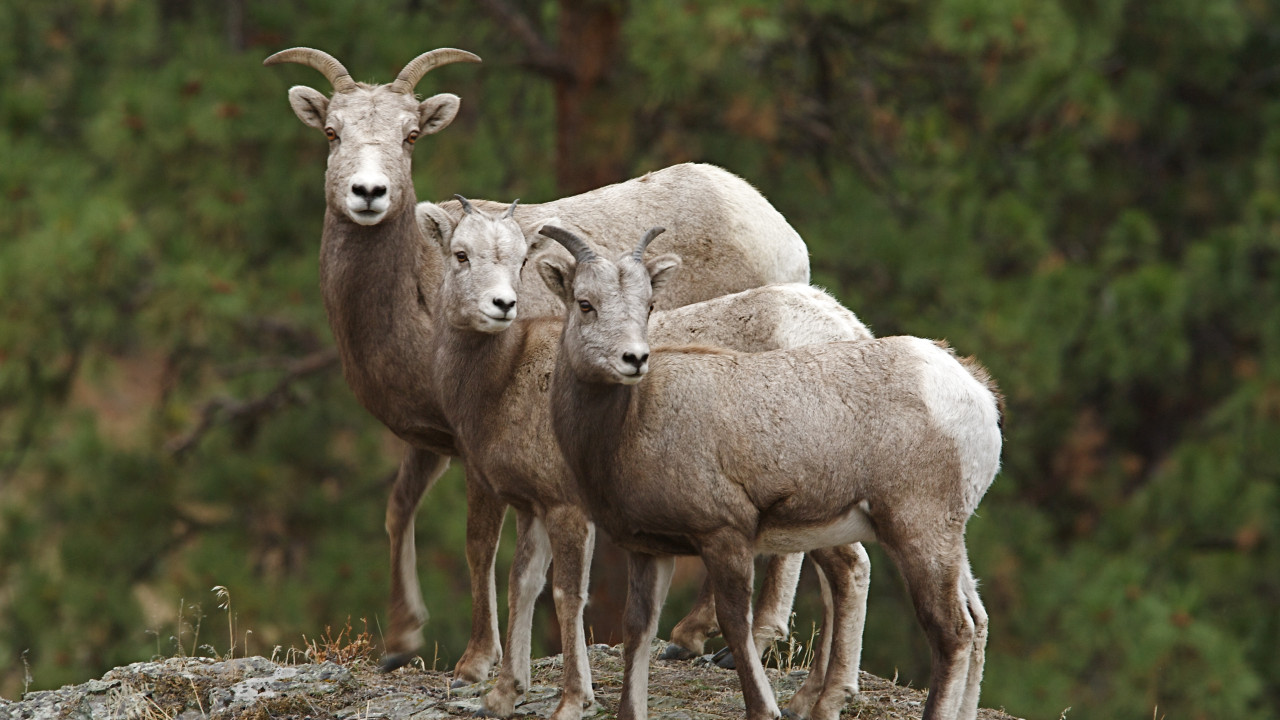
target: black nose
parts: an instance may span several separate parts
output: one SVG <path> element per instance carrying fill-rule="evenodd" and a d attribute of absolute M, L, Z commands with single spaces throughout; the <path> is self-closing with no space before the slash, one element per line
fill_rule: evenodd
<path fill-rule="evenodd" d="M 510 311 L 516 304 L 516 300 L 514 299 L 507 301 L 500 298 L 494 298 L 492 301 L 494 305 L 505 313 Z"/>
<path fill-rule="evenodd" d="M 375 199 L 384 196 L 388 188 L 384 185 L 373 186 L 372 188 L 362 184 L 356 184 L 352 186 L 352 192 L 357 196 L 369 200 Z"/>
<path fill-rule="evenodd" d="M 639 356 L 631 352 L 625 352 L 622 356 L 623 361 L 639 370 L 647 360 L 649 356 L 647 352 Z"/>

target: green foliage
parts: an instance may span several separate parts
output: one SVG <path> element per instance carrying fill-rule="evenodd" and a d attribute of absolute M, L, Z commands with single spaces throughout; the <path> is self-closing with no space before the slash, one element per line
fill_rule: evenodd
<path fill-rule="evenodd" d="M 1245 717 L 1280 714 L 1280 580 L 1280 425 L 1280 75 L 1279 6 L 1242 0 L 1046 1 L 657 0 L 628 6 L 616 86 L 634 122 L 629 161 L 635 173 L 686 160 L 716 162 L 752 180 L 807 238 L 815 276 L 879 333 L 942 337 L 985 362 L 1006 396 L 1004 469 L 969 529 L 971 558 L 993 621 L 982 702 L 1032 717 L 1054 717 L 1068 706 L 1091 716 Z M 37 689 L 85 679 L 112 665 L 208 644 L 227 652 L 211 586 L 230 587 L 250 652 L 268 653 L 356 617 L 377 628 L 388 582 L 382 505 L 400 447 L 354 401 L 336 369 L 299 376 L 259 413 L 212 412 L 208 431 L 194 436 L 212 402 L 268 397 L 297 359 L 323 353 L 330 343 L 316 282 L 325 143 L 290 113 L 284 93 L 297 82 L 329 91 L 314 70 L 259 65 L 266 54 L 290 45 L 320 46 L 343 60 L 359 80 L 385 81 L 421 50 L 451 45 L 479 52 L 486 64 L 433 72 L 420 90 L 461 94 L 464 111 L 449 129 L 420 143 L 414 166 L 419 197 L 471 196 L 536 201 L 555 197 L 554 86 L 522 68 L 524 53 L 503 24 L 468 3 L 411 1 L 369 12 L 366 4 L 77 0 L 50 4 L 0 3 L 0 314 L 0 695 L 21 692 L 25 650 Z M 427 654 L 448 665 L 464 648 L 468 624 L 461 479 L 455 469 L 429 495 L 418 529 L 423 589 L 432 612 Z M 929 659 L 890 563 L 878 552 L 863 665 L 923 686 Z M 562 4 L 526 0 L 509 3 L 552 36 Z M 801 590 L 799 627 L 806 634 L 817 594 Z"/>

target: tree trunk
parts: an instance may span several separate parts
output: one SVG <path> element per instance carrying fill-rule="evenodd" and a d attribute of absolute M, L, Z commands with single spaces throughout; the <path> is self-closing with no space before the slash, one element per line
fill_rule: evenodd
<path fill-rule="evenodd" d="M 555 81 L 556 123 L 556 168 L 558 189 L 561 195 L 575 194 L 626 179 L 631 141 L 631 109 L 624 99 L 626 93 L 617 92 L 615 74 L 622 57 L 620 42 L 622 22 L 626 7 L 624 0 L 559 0 L 558 52 L 560 62 L 571 71 Z"/>

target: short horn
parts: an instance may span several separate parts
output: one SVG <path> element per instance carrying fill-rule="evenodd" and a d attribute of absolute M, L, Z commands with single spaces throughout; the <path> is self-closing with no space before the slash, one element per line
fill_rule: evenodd
<path fill-rule="evenodd" d="M 538 233 L 554 240 L 566 248 L 574 257 L 576 262 L 580 265 L 594 260 L 596 256 L 594 252 L 582 238 L 564 229 L 555 226 L 543 225 Z"/>
<path fill-rule="evenodd" d="M 308 66 L 321 72 L 333 87 L 335 93 L 348 92 L 355 88 L 355 83 L 346 69 L 336 58 L 320 50 L 306 47 L 296 47 L 278 52 L 270 56 L 263 61 L 264 66 L 283 63 L 295 63 Z"/>
<path fill-rule="evenodd" d="M 634 250 L 632 256 L 637 262 L 643 262 L 643 255 L 647 247 L 651 241 L 666 230 L 664 227 L 656 226 L 647 231 L 647 232 Z"/>
<path fill-rule="evenodd" d="M 519 202 L 518 197 L 511 205 L 506 212 L 503 217 L 506 218 L 513 218 L 514 213 Z"/>
<path fill-rule="evenodd" d="M 459 194 L 455 194 L 454 197 L 458 199 L 462 205 L 463 209 L 466 214 L 472 214 L 476 211 L 467 199 Z"/>
<path fill-rule="evenodd" d="M 406 65 L 389 87 L 393 91 L 408 94 L 412 94 L 416 85 L 425 74 L 436 67 L 457 62 L 482 62 L 481 58 L 472 53 L 462 50 L 451 48 L 439 48 L 420 55 Z"/>

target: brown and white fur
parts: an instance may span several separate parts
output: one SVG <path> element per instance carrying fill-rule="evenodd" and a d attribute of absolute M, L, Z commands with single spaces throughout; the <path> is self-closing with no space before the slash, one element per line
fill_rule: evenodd
<path fill-rule="evenodd" d="M 625 621 L 626 669 L 619 718 L 646 718 L 648 650 L 676 554 L 701 554 L 713 581 L 722 630 L 737 659 L 748 719 L 759 720 L 780 716 L 760 662 L 750 651 L 752 558 L 756 553 L 809 551 L 830 586 L 836 612 L 822 631 L 832 645 L 821 692 L 810 708 L 793 698 L 789 711 L 821 720 L 835 718 L 856 690 L 862 616 L 847 595 L 858 592 L 862 563 L 848 543 L 880 541 L 902 573 L 934 656 L 925 720 L 973 719 L 976 714 L 988 623 L 967 558 L 963 529 L 998 470 L 1001 445 L 998 399 L 987 373 L 936 342 L 908 336 L 826 344 L 753 354 L 703 347 L 650 348 L 647 337 L 648 310 L 680 265 L 677 255 L 661 255 L 643 262 L 644 246 L 660 228 L 652 229 L 634 252 L 612 261 L 599 257 L 570 232 L 542 229 L 574 252 L 578 264 L 543 275 L 569 308 L 551 390 L 554 431 L 592 520 L 629 553 L 630 581 Z"/>
<path fill-rule="evenodd" d="M 414 58 L 389 85 L 358 84 L 334 57 L 313 48 L 295 48 L 271 55 L 264 64 L 300 63 L 320 71 L 335 88 L 331 97 L 302 85 L 289 90 L 289 101 L 300 121 L 325 133 L 330 147 L 324 187 L 327 201 L 320 255 L 320 285 L 347 382 L 361 404 L 409 445 L 388 501 L 385 525 L 391 541 L 391 592 L 386 667 L 402 665 L 420 648 L 427 611 L 420 592 L 413 539 L 415 514 L 423 497 L 458 451 L 431 388 L 432 310 L 429 304 L 441 279 L 440 252 L 425 240 L 415 213 L 416 198 L 410 173 L 413 147 L 420 136 L 438 132 L 452 123 L 461 101 L 447 92 L 418 101 L 413 89 L 425 73 L 443 64 L 480 59 L 464 50 L 438 49 Z M 661 220 L 681 229 L 669 247 L 691 258 L 703 257 L 705 278 L 672 290 L 671 306 L 772 283 L 808 281 L 807 252 L 801 239 L 776 210 L 744 181 L 712 165 L 683 164 L 592 192 L 518 210 L 516 220 L 527 224 L 552 215 L 608 246 Z M 479 681 L 500 658 L 493 564 L 505 507 L 499 499 L 474 494 L 468 497 L 467 550 L 473 598 L 472 636 L 455 670 L 455 683 Z M 521 314 L 527 318 L 559 306 L 534 277 L 521 301 Z M 457 203 L 444 203 L 444 217 L 423 214 L 423 226 L 438 234 L 462 213 Z"/>
<path fill-rule="evenodd" d="M 467 212 L 442 246 L 446 272 L 436 302 L 434 359 L 438 396 L 461 452 L 468 461 L 468 490 L 495 496 L 516 509 L 518 521 L 517 547 L 509 588 L 510 619 L 505 662 L 492 691 L 484 698 L 486 712 L 506 717 L 528 687 L 531 624 L 534 602 L 544 583 L 549 564 L 553 567 L 553 590 L 564 655 L 564 690 L 553 719 L 577 718 L 593 700 L 582 622 L 594 534 L 552 435 L 548 390 L 560 339 L 560 318 L 515 319 L 520 271 L 539 247 L 530 247 L 520 226 L 511 219 L 515 204 L 501 216 L 476 210 L 463 200 Z M 801 283 L 764 287 L 656 314 L 654 336 L 676 342 L 699 340 L 756 349 L 871 337 L 855 316 L 821 291 Z M 784 601 L 773 601 L 786 615 L 794 588 L 794 575 L 782 580 Z M 562 267 L 566 261 L 543 257 L 547 266 Z"/>

